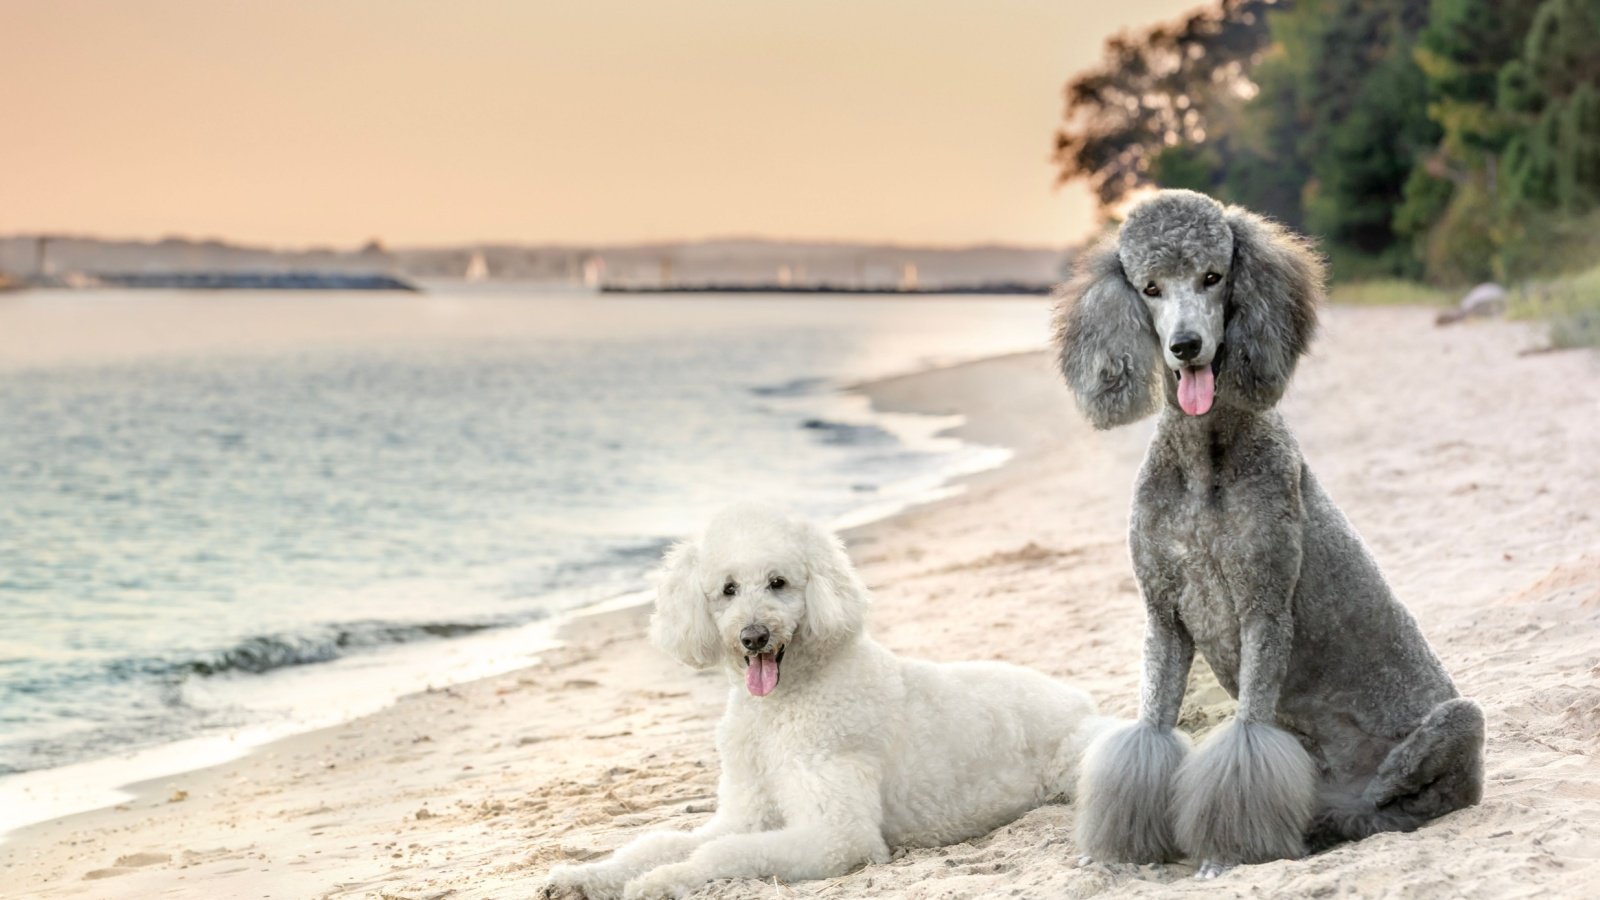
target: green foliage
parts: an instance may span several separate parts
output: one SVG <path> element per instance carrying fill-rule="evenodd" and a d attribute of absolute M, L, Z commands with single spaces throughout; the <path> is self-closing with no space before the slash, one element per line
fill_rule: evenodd
<path fill-rule="evenodd" d="M 1563 206 L 1571 212 L 1594 207 L 1600 200 L 1600 94 L 1591 83 L 1585 83 L 1578 86 L 1562 105 L 1555 117 L 1559 123 L 1556 128 L 1559 152 L 1556 161 L 1557 191 Z"/>
<path fill-rule="evenodd" d="M 1275 0 L 1221 0 L 1216 8 L 1202 10 L 1175 24 L 1154 27 L 1138 35 L 1117 35 L 1107 42 L 1104 64 L 1073 79 L 1067 86 L 1064 122 L 1057 134 L 1055 156 L 1063 180 L 1086 179 L 1104 206 L 1114 205 L 1136 189 L 1151 183 L 1152 161 L 1169 146 L 1208 141 L 1211 110 L 1245 83 L 1244 72 L 1269 43 L 1264 13 Z"/>
<path fill-rule="evenodd" d="M 1523 58 L 1532 82 L 1549 97 L 1565 97 L 1585 85 L 1592 85 L 1600 76 L 1600 58 L 1596 52 L 1596 44 L 1600 39 L 1600 0 L 1546 0 L 1537 10 L 1527 34 Z"/>
<path fill-rule="evenodd" d="M 1375 279 L 1340 282 L 1330 293 L 1329 301 L 1336 304 L 1362 306 L 1398 306 L 1402 305 L 1447 306 L 1454 305 L 1458 298 L 1456 292 L 1444 290 L 1409 280 L 1397 279 Z"/>
<path fill-rule="evenodd" d="M 1153 184 L 1165 188 L 1180 188 L 1209 193 L 1215 189 L 1215 174 L 1219 166 L 1215 156 L 1204 144 L 1181 144 L 1165 148 L 1157 153 L 1151 163 L 1150 174 Z"/>
<path fill-rule="evenodd" d="M 1499 275 L 1508 282 L 1518 282 L 1545 276 L 1565 276 L 1588 269 L 1600 258 L 1600 209 L 1579 215 L 1547 213 L 1504 217 L 1500 229 Z"/>
<path fill-rule="evenodd" d="M 1576 274 L 1532 285 L 1512 302 L 1509 312 L 1513 317 L 1542 319 L 1548 321 L 1552 349 L 1564 349 L 1576 347 L 1600 347 L 1600 265 Z"/>
<path fill-rule="evenodd" d="M 1507 206 L 1512 210 L 1551 208 L 1558 206 L 1560 198 L 1557 189 L 1557 145 L 1560 121 L 1554 116 L 1544 116 L 1534 120 L 1528 130 L 1513 137 L 1507 148 L 1504 170 L 1508 201 Z"/>
<path fill-rule="evenodd" d="M 1420 246 L 1425 240 L 1429 231 L 1447 209 L 1454 192 L 1454 186 L 1449 180 L 1436 177 L 1424 166 L 1416 166 L 1410 173 L 1402 189 L 1403 199 L 1394 212 L 1393 225 L 1396 235 Z"/>
<path fill-rule="evenodd" d="M 1062 177 L 1090 179 L 1107 207 L 1148 185 L 1187 187 L 1254 208 L 1321 237 L 1337 279 L 1422 275 L 1435 283 L 1461 285 L 1492 277 L 1527 278 L 1561 267 L 1575 241 L 1569 224 L 1600 208 L 1600 0 L 1225 0 L 1174 25 L 1112 39 L 1104 67 L 1079 77 L 1068 88 L 1068 117 L 1057 138 Z"/>
<path fill-rule="evenodd" d="M 1496 211 L 1493 201 L 1481 186 L 1469 184 L 1455 191 L 1433 227 L 1422 236 L 1423 264 L 1430 281 L 1438 284 L 1464 286 L 1480 283 L 1495 278 L 1496 233 L 1495 228 Z"/>
<path fill-rule="evenodd" d="M 1433 0 L 1427 25 L 1419 34 L 1414 57 L 1427 78 L 1432 102 L 1428 114 L 1444 129 L 1440 149 L 1455 162 L 1475 167 L 1483 162 L 1483 154 L 1501 151 L 1511 131 L 1497 104 L 1504 66 L 1521 55 L 1523 39 L 1538 4 L 1529 0 Z"/>
<path fill-rule="evenodd" d="M 1600 203 L 1600 97 L 1594 86 L 1600 82 L 1600 0 L 1547 0 L 1539 5 L 1526 34 L 1521 57 L 1507 63 L 1497 80 L 1501 112 L 1520 127 L 1508 143 L 1505 166 L 1508 212 L 1518 215 L 1540 210 L 1558 210 L 1567 214 L 1580 213 Z"/>
<path fill-rule="evenodd" d="M 1275 15 L 1269 18 L 1277 48 L 1263 58 L 1252 74 L 1259 90 L 1254 97 L 1229 107 L 1229 116 L 1217 122 L 1217 141 L 1230 149 L 1224 166 L 1218 168 L 1216 195 L 1225 200 L 1243 205 L 1303 230 L 1307 187 L 1313 180 L 1310 161 L 1303 151 L 1305 110 L 1299 88 L 1305 76 L 1301 70 L 1304 61 L 1288 48 L 1304 38 L 1286 26 L 1285 18 Z"/>
<path fill-rule="evenodd" d="M 1418 157 L 1438 140 L 1440 130 L 1426 115 L 1427 81 L 1405 50 L 1394 48 L 1359 82 L 1343 116 L 1325 124 L 1326 145 L 1314 156 L 1319 189 L 1307 212 L 1307 224 L 1318 233 L 1349 250 L 1375 258 L 1393 256 L 1394 274 L 1414 274 L 1410 252 L 1390 253 L 1397 243 L 1393 220 Z"/>

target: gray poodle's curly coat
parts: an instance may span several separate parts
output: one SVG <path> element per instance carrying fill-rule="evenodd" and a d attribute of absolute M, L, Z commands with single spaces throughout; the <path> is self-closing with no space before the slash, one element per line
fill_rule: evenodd
<path fill-rule="evenodd" d="M 1118 234 L 1080 258 L 1057 313 L 1060 368 L 1084 412 L 1098 429 L 1123 425 L 1161 408 L 1159 425 L 1137 480 L 1129 545 L 1147 611 L 1140 721 L 1098 741 L 1084 767 L 1076 834 L 1081 850 L 1093 858 L 1149 862 L 1196 856 L 1206 877 L 1235 864 L 1265 862 L 1390 830 L 1405 830 L 1481 799 L 1484 720 L 1478 705 L 1461 695 L 1352 527 L 1312 476 L 1275 406 L 1315 331 L 1323 283 L 1322 262 L 1309 243 L 1264 218 L 1190 191 L 1163 191 L 1133 210 Z M 1239 706 L 1237 716 L 1193 753 L 1175 728 L 1193 652 L 1198 648 Z"/>

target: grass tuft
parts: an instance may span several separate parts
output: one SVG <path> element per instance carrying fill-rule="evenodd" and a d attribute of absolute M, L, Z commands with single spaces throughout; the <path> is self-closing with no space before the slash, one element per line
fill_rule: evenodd
<path fill-rule="evenodd" d="M 1524 291 L 1515 292 L 1508 312 L 1511 317 L 1522 319 L 1543 319 L 1549 322 L 1551 348 L 1600 347 L 1600 265 L 1576 274 L 1530 283 Z"/>
<path fill-rule="evenodd" d="M 1338 283 L 1334 285 L 1329 298 L 1331 303 L 1359 306 L 1385 306 L 1414 305 L 1438 307 L 1453 306 L 1465 292 L 1437 288 L 1416 282 L 1399 279 L 1378 279 Z"/>

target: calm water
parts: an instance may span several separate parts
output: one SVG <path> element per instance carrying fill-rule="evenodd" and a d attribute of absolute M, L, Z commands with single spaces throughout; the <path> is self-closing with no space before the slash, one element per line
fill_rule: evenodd
<path fill-rule="evenodd" d="M 609 298 L 502 294 L 403 298 L 230 295 L 138 296 L 136 317 L 115 298 L 26 295 L 0 307 L 0 326 L 82 319 L 86 351 L 0 370 L 0 708 L 0 774 L 47 768 L 204 734 L 304 717 L 346 688 L 367 700 L 473 673 L 484 660 L 523 661 L 541 645 L 529 625 L 566 609 L 636 590 L 663 547 L 727 500 L 765 496 L 823 518 L 906 503 L 954 472 L 994 463 L 995 451 L 932 436 L 943 421 L 875 415 L 843 388 L 854 380 L 1043 343 L 1047 314 L 1043 300 L 852 300 L 765 298 Z M 134 353 L 107 352 L 139 322 Z"/>

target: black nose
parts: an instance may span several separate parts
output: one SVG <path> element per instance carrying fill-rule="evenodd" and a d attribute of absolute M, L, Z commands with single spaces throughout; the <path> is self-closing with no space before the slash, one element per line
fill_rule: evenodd
<path fill-rule="evenodd" d="M 1191 332 L 1183 332 L 1174 336 L 1169 348 L 1179 360 L 1188 361 L 1196 357 L 1200 352 L 1202 345 L 1202 339 L 1197 335 Z"/>
<path fill-rule="evenodd" d="M 770 631 L 766 626 L 758 624 L 750 624 L 741 630 L 740 639 L 743 646 L 752 653 L 758 652 L 766 646 L 770 637 Z"/>

